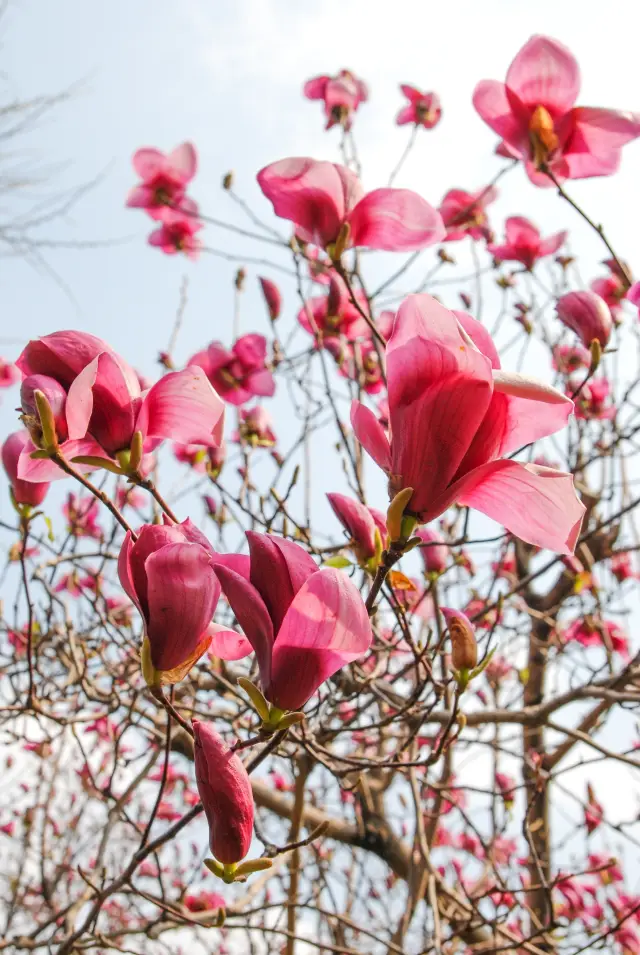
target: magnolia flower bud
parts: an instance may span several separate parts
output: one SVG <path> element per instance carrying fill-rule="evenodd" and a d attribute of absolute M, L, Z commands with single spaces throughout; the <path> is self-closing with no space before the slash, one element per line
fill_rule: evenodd
<path fill-rule="evenodd" d="M 276 321 L 280 314 L 282 305 L 281 294 L 276 284 L 272 281 L 263 277 L 259 277 L 259 281 L 261 285 L 262 291 L 268 310 L 271 321 Z"/>
<path fill-rule="evenodd" d="M 20 505 L 36 506 L 42 503 L 50 486 L 48 483 L 21 480 L 17 477 L 18 469 L 18 461 L 22 452 L 29 443 L 29 436 L 26 432 L 20 431 L 9 435 L 2 445 L 1 456 L 3 465 L 8 477 L 15 502 Z"/>
<path fill-rule="evenodd" d="M 557 312 L 560 319 L 565 325 L 575 331 L 586 347 L 590 346 L 592 340 L 597 339 L 603 348 L 607 346 L 612 328 L 612 319 L 609 307 L 601 297 L 592 291 L 579 291 L 565 294 L 557 301 Z"/>
<path fill-rule="evenodd" d="M 463 612 L 447 608 L 441 608 L 442 614 L 446 621 L 452 646 L 452 663 L 455 670 L 473 670 L 477 664 L 477 646 L 474 629 L 469 619 Z"/>

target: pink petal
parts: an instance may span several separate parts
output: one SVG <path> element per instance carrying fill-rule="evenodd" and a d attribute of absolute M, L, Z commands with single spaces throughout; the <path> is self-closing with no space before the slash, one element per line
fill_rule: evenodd
<path fill-rule="evenodd" d="M 184 371 L 168 373 L 146 393 L 135 428 L 142 431 L 144 437 L 170 438 L 181 444 L 199 444 L 216 447 L 221 444 L 224 422 L 224 404 L 210 384 L 203 370 L 197 366 L 190 366 Z"/>
<path fill-rule="evenodd" d="M 165 545 L 147 557 L 145 564 L 149 613 L 147 632 L 150 641 L 152 662 L 158 670 L 170 670 L 187 660 L 201 641 L 210 624 L 220 593 L 220 586 L 211 566 L 209 556 L 200 545 L 188 543 L 175 543 Z"/>
<path fill-rule="evenodd" d="M 310 100 L 324 99 L 327 83 L 330 81 L 331 77 L 327 75 L 320 75 L 309 80 L 304 84 L 303 91 L 303 95 Z"/>
<path fill-rule="evenodd" d="M 37 482 L 48 482 L 65 479 L 69 476 L 49 459 L 31 459 L 30 453 L 37 449 L 30 443 L 21 454 L 18 463 L 18 478 L 28 481 Z M 91 456 L 107 458 L 103 449 L 91 436 L 80 440 L 70 440 L 60 445 L 60 450 L 67 461 L 71 462 L 75 456 Z M 81 465 L 73 465 L 84 474 L 96 469 L 91 466 Z"/>
<path fill-rule="evenodd" d="M 489 332 L 482 324 L 467 313 L 457 310 L 453 310 L 454 314 L 464 330 L 476 346 L 490 361 L 493 369 L 501 369 L 500 360 L 498 352 Z"/>
<path fill-rule="evenodd" d="M 185 142 L 168 154 L 167 159 L 167 163 L 173 171 L 177 172 L 183 185 L 185 185 L 192 180 L 196 173 L 197 169 L 197 154 L 194 146 L 189 142 Z"/>
<path fill-rule="evenodd" d="M 579 66 L 572 54 L 565 46 L 552 38 L 538 35 L 531 37 L 512 62 L 507 73 L 506 85 L 525 105 L 533 107 L 540 105 L 545 107 L 553 114 L 562 114 L 569 110 L 575 102 L 579 92 L 581 80 Z"/>
<path fill-rule="evenodd" d="M 128 447 L 134 430 L 134 418 L 137 400 L 141 394 L 137 376 L 133 388 L 119 360 L 106 351 L 93 360 L 78 376 L 69 388 L 65 411 L 71 440 L 83 438 L 90 427 L 92 434 L 107 452 L 112 452 Z"/>
<path fill-rule="evenodd" d="M 569 416 L 573 411 L 573 402 L 564 394 L 551 386 L 520 375 L 494 371 L 494 394 L 508 395 L 506 427 L 497 454 L 506 455 L 525 445 L 557 432 L 566 426 Z"/>
<path fill-rule="evenodd" d="M 418 89 L 409 85 L 401 84 L 400 88 L 402 92 L 412 104 L 413 103 L 420 101 L 423 97 L 424 94 Z"/>
<path fill-rule="evenodd" d="M 444 239 L 446 232 L 440 214 L 423 199 L 411 190 L 382 188 L 367 194 L 354 208 L 348 218 L 351 229 L 350 245 L 390 251 L 411 251 L 420 249 Z"/>
<path fill-rule="evenodd" d="M 585 508 L 576 496 L 572 475 L 549 468 L 533 465 L 525 465 L 509 460 L 499 460 L 483 465 L 463 478 L 451 490 L 459 504 L 475 508 L 500 523 L 509 531 L 524 541 L 560 553 L 568 554 L 573 553 L 580 531 Z"/>
<path fill-rule="evenodd" d="M 248 368 L 260 368 L 264 366 L 267 354 L 267 343 L 266 339 L 263 335 L 252 333 L 241 337 L 235 343 L 233 347 L 233 354 Z"/>
<path fill-rule="evenodd" d="M 640 308 L 640 282 L 635 282 L 629 289 L 626 295 L 627 300 L 629 300 L 633 304 Z"/>
<path fill-rule="evenodd" d="M 294 223 L 302 240 L 324 247 L 335 240 L 346 215 L 362 196 L 362 188 L 355 174 L 344 167 L 327 162 L 319 162 L 309 158 L 289 158 L 269 165 L 258 173 L 257 180 L 265 196 L 272 202 L 275 214 Z"/>
<path fill-rule="evenodd" d="M 146 209 L 154 204 L 154 191 L 149 187 L 142 185 L 131 189 L 127 197 L 126 206 L 132 208 L 141 208 Z"/>
<path fill-rule="evenodd" d="M 272 677 L 268 689 L 269 699 L 281 708 L 295 710 L 303 706 L 321 684 L 345 664 L 358 658 L 369 648 L 372 639 L 371 626 L 361 595 L 354 585 L 345 575 L 334 569 L 329 568 L 317 572 L 310 577 L 297 594 L 287 613 L 274 645 Z"/>
<path fill-rule="evenodd" d="M 580 133 L 581 141 L 589 151 L 597 155 L 605 155 L 620 148 L 640 136 L 640 114 L 600 108 L 578 107 L 572 113 L 576 129 Z M 568 151 L 570 153 L 574 152 L 574 138 L 572 138 Z"/>
<path fill-rule="evenodd" d="M 388 438 L 382 426 L 372 411 L 357 401 L 352 402 L 350 420 L 355 436 L 378 466 L 388 473 L 391 469 L 391 452 Z"/>
<path fill-rule="evenodd" d="M 517 151 L 516 155 L 527 156 L 529 147 L 527 126 L 520 114 L 514 112 L 504 84 L 491 80 L 483 80 L 477 84 L 473 96 L 473 103 L 474 107 L 481 117 L 505 142 L 511 156 Z"/>
<path fill-rule="evenodd" d="M 131 558 L 131 554 L 133 543 L 131 531 L 127 531 L 126 535 L 120 550 L 117 567 L 119 580 L 122 588 L 144 618 L 144 612 L 141 604 L 138 598 L 132 572 Z"/>
<path fill-rule="evenodd" d="M 523 217 L 514 216 L 508 218 L 505 223 L 505 232 L 507 243 L 513 246 L 529 246 L 537 249 L 540 241 L 540 232 L 530 221 Z"/>
<path fill-rule="evenodd" d="M 262 369 L 262 370 L 254 372 L 247 376 L 245 383 L 247 390 L 254 396 L 259 396 L 270 397 L 274 395 L 276 386 L 274 377 L 268 369 Z"/>
<path fill-rule="evenodd" d="M 328 493 L 327 498 L 334 512 L 339 520 L 359 547 L 365 552 L 366 557 L 372 557 L 375 551 L 375 533 L 377 525 L 371 512 L 365 505 L 358 501 L 338 493 Z"/>
<path fill-rule="evenodd" d="M 116 357 L 116 353 L 101 339 L 87 333 L 70 330 L 57 332 L 29 342 L 15 363 L 25 377 L 34 374 L 43 374 L 54 378 L 67 388 L 87 364 L 103 352 L 109 353 Z"/>
<path fill-rule="evenodd" d="M 235 571 L 216 562 L 215 572 L 219 580 L 224 594 L 247 638 L 256 654 L 263 686 L 267 686 L 271 673 L 271 658 L 274 639 L 273 625 L 266 606 L 257 589 L 243 576 Z"/>
<path fill-rule="evenodd" d="M 403 125 L 416 122 L 416 114 L 415 107 L 411 104 L 404 107 L 398 112 L 396 119 L 396 125 Z"/>
<path fill-rule="evenodd" d="M 253 652 L 253 647 L 248 639 L 235 631 L 223 627 L 216 624 L 211 624 L 209 628 L 209 632 L 212 636 L 212 641 L 210 645 L 209 651 L 211 655 L 225 660 L 232 661 L 241 659 Z"/>
<path fill-rule="evenodd" d="M 258 591 L 263 599 L 273 624 L 274 632 L 277 633 L 288 608 L 295 596 L 309 576 L 317 572 L 317 566 L 311 557 L 300 545 L 275 535 L 247 531 L 246 536 L 249 544 L 250 556 L 250 582 Z"/>
<path fill-rule="evenodd" d="M 155 148 L 142 148 L 137 150 L 133 157 L 132 162 L 134 169 L 143 181 L 150 180 L 155 176 L 163 169 L 165 162 L 165 156 L 161 151 Z"/>
<path fill-rule="evenodd" d="M 538 251 L 538 256 L 541 258 L 556 253 L 561 247 L 565 243 L 568 233 L 567 231 L 562 231 L 548 237 L 541 241 Z"/>

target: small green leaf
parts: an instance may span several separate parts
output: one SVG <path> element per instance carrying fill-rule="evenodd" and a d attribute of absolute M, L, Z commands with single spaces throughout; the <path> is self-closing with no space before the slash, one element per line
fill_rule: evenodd
<path fill-rule="evenodd" d="M 345 556 L 339 554 L 329 558 L 323 562 L 323 566 L 341 569 L 353 566 L 353 563 Z"/>

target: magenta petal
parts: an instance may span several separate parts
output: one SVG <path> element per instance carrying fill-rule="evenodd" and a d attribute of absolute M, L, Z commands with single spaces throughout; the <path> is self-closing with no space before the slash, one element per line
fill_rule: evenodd
<path fill-rule="evenodd" d="M 244 577 L 233 570 L 215 562 L 215 570 L 225 596 L 256 655 L 263 687 L 267 685 L 271 675 L 271 658 L 274 639 L 273 625 L 266 606 L 257 589 Z"/>
<path fill-rule="evenodd" d="M 592 152 L 596 155 L 605 155 L 620 148 L 640 136 L 640 114 L 601 108 L 579 107 L 574 110 L 572 114 L 575 125 L 581 136 L 581 142 Z M 568 149 L 570 153 L 575 151 L 573 138 Z"/>
<path fill-rule="evenodd" d="M 117 567 L 119 580 L 123 589 L 143 617 L 144 613 L 142 606 L 138 598 L 132 571 L 131 555 L 133 544 L 131 531 L 127 531 L 126 535 L 119 554 Z"/>
<path fill-rule="evenodd" d="M 581 79 L 578 63 L 570 52 L 564 45 L 549 37 L 537 35 L 531 37 L 512 62 L 507 73 L 506 86 L 517 95 L 524 104 L 534 107 L 541 105 L 548 109 L 552 114 L 562 114 L 569 110 L 575 102 L 579 92 Z"/>
<path fill-rule="evenodd" d="M 396 125 L 403 125 L 416 122 L 416 113 L 415 106 L 411 105 L 407 105 L 398 112 L 396 119 Z"/>
<path fill-rule="evenodd" d="M 391 452 L 388 438 L 381 424 L 371 410 L 357 401 L 353 401 L 351 408 L 351 425 L 357 439 L 378 466 L 388 473 L 391 469 Z"/>
<path fill-rule="evenodd" d="M 446 232 L 440 213 L 413 191 L 401 189 L 381 188 L 369 193 L 357 204 L 348 217 L 351 245 L 389 251 L 414 251 L 443 240 Z"/>
<path fill-rule="evenodd" d="M 461 479 L 451 490 L 453 500 L 462 505 L 473 507 L 504 526 L 509 531 L 524 541 L 563 554 L 573 553 L 579 535 L 585 508 L 576 495 L 571 474 L 531 464 L 526 466 L 511 460 L 497 460 L 479 467 Z"/>
<path fill-rule="evenodd" d="M 246 379 L 246 386 L 251 395 L 256 396 L 271 397 L 275 392 L 275 380 L 271 372 L 267 369 L 262 369 L 248 375 Z"/>
<path fill-rule="evenodd" d="M 253 652 L 253 648 L 249 640 L 244 636 L 230 629 L 212 623 L 209 628 L 209 632 L 212 637 L 212 641 L 210 645 L 209 651 L 211 655 L 225 660 L 232 661 L 241 659 Z"/>
<path fill-rule="evenodd" d="M 126 200 L 126 206 L 130 208 L 141 208 L 146 209 L 154 204 L 155 195 L 153 189 L 144 185 L 140 185 L 131 189 Z"/>
<path fill-rule="evenodd" d="M 147 632 L 151 646 L 151 656 L 154 667 L 159 670 L 171 670 L 185 661 L 193 654 L 210 624 L 220 593 L 220 586 L 211 566 L 209 556 L 200 545 L 187 543 L 175 543 L 166 545 L 148 556 L 145 562 L 149 616 Z"/>
<path fill-rule="evenodd" d="M 18 462 L 18 478 L 28 481 L 39 482 L 48 482 L 65 479 L 69 476 L 50 459 L 32 459 L 29 454 L 37 449 L 30 442 L 21 455 Z M 101 446 L 91 436 L 80 440 L 70 440 L 60 445 L 60 451 L 67 460 L 71 462 L 75 456 L 91 456 L 104 458 L 109 460 Z M 94 466 L 82 465 L 73 465 L 83 473 L 95 470 Z"/>
<path fill-rule="evenodd" d="M 328 493 L 327 498 L 334 512 L 353 540 L 366 558 L 374 556 L 376 543 L 375 534 L 377 526 L 370 510 L 361 502 L 338 493 Z"/>
<path fill-rule="evenodd" d="M 83 438 L 88 429 L 108 454 L 129 447 L 134 428 L 136 405 L 140 395 L 139 381 L 132 382 L 126 366 L 110 352 L 103 352 L 80 373 L 70 386 L 65 408 L 70 438 Z"/>
<path fill-rule="evenodd" d="M 221 444 L 224 422 L 224 404 L 210 384 L 204 372 L 200 367 L 193 365 L 182 371 L 169 373 L 157 382 L 145 395 L 135 428 L 142 431 L 144 437 L 169 438 L 181 444 L 198 444 L 217 447 Z"/>
<path fill-rule="evenodd" d="M 250 577 L 252 585 L 258 590 L 266 606 L 273 624 L 274 633 L 277 634 L 282 621 L 292 600 L 310 575 L 317 572 L 317 566 L 311 557 L 300 545 L 275 535 L 247 531 L 246 536 L 249 544 L 250 556 Z"/>
<path fill-rule="evenodd" d="M 274 646 L 272 677 L 266 692 L 270 700 L 282 709 L 299 710 L 323 682 L 344 665 L 360 657 L 369 648 L 372 637 L 370 621 L 360 593 L 352 582 L 339 571 L 329 568 L 317 572 L 308 579 L 296 596 L 285 617 Z"/>
<path fill-rule="evenodd" d="M 523 123 L 522 118 L 515 115 L 504 84 L 491 80 L 485 80 L 478 83 L 473 93 L 473 105 L 483 120 L 504 140 L 510 156 L 514 157 L 514 150 L 523 157 L 528 154 L 528 139 L 526 123 Z"/>
<path fill-rule="evenodd" d="M 490 361 L 493 369 L 500 369 L 501 365 L 499 355 L 494 342 L 487 328 L 467 313 L 455 309 L 453 313 L 455 315 L 460 325 L 476 346 Z"/>
<path fill-rule="evenodd" d="M 258 369 L 264 366 L 267 354 L 267 345 L 266 338 L 262 335 L 255 333 L 251 333 L 238 338 L 233 347 L 233 353 L 247 369 L 253 368 Z"/>
<path fill-rule="evenodd" d="M 310 100 L 322 99 L 324 98 L 327 85 L 331 78 L 329 75 L 320 75 L 309 80 L 304 84 L 303 91 L 303 95 Z"/>
<path fill-rule="evenodd" d="M 70 330 L 66 330 L 51 334 L 29 342 L 15 363 L 25 376 L 33 374 L 44 374 L 54 378 L 67 388 L 86 366 L 101 353 L 107 352 L 117 357 L 111 348 L 103 340 L 87 333 Z"/>

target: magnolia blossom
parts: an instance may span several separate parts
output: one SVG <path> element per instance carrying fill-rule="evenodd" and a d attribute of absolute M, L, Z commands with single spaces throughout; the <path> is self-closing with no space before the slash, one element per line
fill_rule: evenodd
<path fill-rule="evenodd" d="M 558 345 L 553 348 L 553 357 L 552 364 L 554 369 L 564 375 L 569 375 L 581 369 L 589 368 L 591 361 L 591 354 L 589 350 L 581 345 Z"/>
<path fill-rule="evenodd" d="M 240 410 L 239 432 L 233 436 L 234 440 L 246 443 L 254 447 L 274 447 L 277 442 L 277 437 L 274 430 L 272 418 L 269 412 L 263 406 L 256 406 L 250 409 L 244 408 Z"/>
<path fill-rule="evenodd" d="M 326 343 L 327 349 L 331 351 L 338 364 L 339 373 L 348 379 L 358 382 L 360 389 L 368 394 L 377 394 L 384 389 L 384 382 L 376 343 L 371 338 L 352 343 L 331 338 Z"/>
<path fill-rule="evenodd" d="M 273 535 L 246 532 L 251 557 L 242 560 L 234 556 L 233 565 L 217 563 L 216 570 L 224 594 L 244 632 L 244 637 L 231 631 L 219 631 L 213 639 L 212 653 L 224 659 L 237 660 L 254 650 L 258 662 L 262 692 L 271 703 L 283 710 L 299 710 L 323 682 L 344 665 L 360 657 L 368 648 L 372 638 L 370 621 L 359 591 L 344 573 L 332 568 L 318 569 L 313 560 L 301 546 Z"/>
<path fill-rule="evenodd" d="M 611 385 L 607 378 L 602 377 L 590 380 L 584 384 L 578 381 L 569 381 L 566 395 L 573 395 L 579 389 L 575 399 L 575 413 L 577 418 L 600 420 L 609 420 L 615 417 L 617 409 L 611 402 Z"/>
<path fill-rule="evenodd" d="M 17 367 L 12 363 L 7 361 L 0 356 L 0 388 L 8 388 L 20 379 L 20 373 Z"/>
<path fill-rule="evenodd" d="M 523 217 L 516 216 L 508 218 L 505 223 L 505 230 L 506 238 L 504 244 L 489 244 L 488 248 L 495 258 L 504 261 L 517 261 L 522 263 L 528 270 L 532 270 L 538 260 L 553 254 L 558 251 L 565 241 L 568 233 L 563 231 L 554 234 L 543 240 L 538 229 L 530 221 Z"/>
<path fill-rule="evenodd" d="M 148 245 L 160 248 L 166 254 L 173 255 L 181 252 L 194 261 L 198 258 L 202 243 L 196 234 L 205 226 L 199 218 L 198 208 L 195 202 L 189 199 L 183 199 L 179 208 L 165 208 L 161 214 L 161 225 L 148 236 Z"/>
<path fill-rule="evenodd" d="M 283 159 L 262 169 L 257 177 L 260 188 L 273 205 L 275 214 L 294 223 L 297 233 L 303 241 L 331 250 L 340 236 L 345 247 L 364 247 L 389 251 L 411 251 L 421 249 L 441 240 L 445 236 L 441 217 L 427 202 L 415 193 L 404 189 L 381 188 L 365 194 L 357 175 L 344 166 L 303 157 Z"/>
<path fill-rule="evenodd" d="M 350 536 L 354 553 L 360 564 L 366 565 L 382 552 L 386 546 L 388 537 L 386 525 L 386 516 L 378 510 L 367 506 L 358 501 L 338 493 L 328 493 L 327 498 L 336 516 Z"/>
<path fill-rule="evenodd" d="M 591 784 L 587 784 L 587 800 L 584 811 L 585 823 L 587 830 L 589 834 L 593 833 L 602 823 L 604 816 L 604 811 L 603 807 L 596 798 Z"/>
<path fill-rule="evenodd" d="M 585 508 L 576 497 L 572 475 L 532 464 L 523 464 L 502 456 L 564 427 L 574 405 L 562 393 L 535 380 L 502 372 L 494 344 L 483 326 L 465 313 L 452 313 L 428 295 L 412 295 L 400 306 L 386 350 L 391 435 L 389 439 L 374 414 L 357 400 L 352 406 L 351 421 L 355 434 L 375 462 L 388 474 L 391 498 L 403 488 L 414 488 L 407 510 L 421 523 L 429 523 L 454 503 L 475 507 L 527 542 L 563 553 L 573 552 Z"/>
<path fill-rule="evenodd" d="M 603 349 L 607 345 L 612 329 L 612 319 L 610 309 L 601 297 L 592 291 L 571 291 L 559 298 L 557 304 L 557 313 L 560 320 L 577 334 L 585 347 L 589 347 L 592 340 L 597 339 Z"/>
<path fill-rule="evenodd" d="M 422 92 L 413 86 L 401 84 L 400 89 L 409 102 L 401 109 L 396 118 L 396 125 L 403 125 L 411 123 L 429 129 L 433 128 L 441 119 L 442 111 L 440 100 L 437 94 L 433 92 Z"/>
<path fill-rule="evenodd" d="M 622 270 L 619 262 L 613 259 L 607 259 L 603 263 L 610 270 L 606 276 L 595 279 L 590 285 L 591 290 L 600 296 L 609 307 L 613 321 L 617 324 L 622 320 L 622 303 L 626 297 L 630 297 L 628 288 L 630 271 L 626 265 Z"/>
<path fill-rule="evenodd" d="M 34 404 L 29 396 L 47 379 L 43 394 L 55 399 L 52 409 L 55 421 L 64 420 L 68 437 L 59 447 L 67 461 L 81 455 L 110 460 L 120 452 L 128 452 L 137 431 L 150 446 L 167 437 L 184 444 L 196 443 L 207 446 L 220 444 L 224 422 L 224 405 L 207 380 L 203 371 L 195 366 L 166 375 L 146 392 L 141 391 L 139 379 L 134 370 L 101 339 L 83 332 L 61 331 L 29 342 L 16 362 L 24 376 L 25 412 L 33 437 L 40 427 L 34 416 Z M 19 476 L 26 480 L 57 480 L 67 475 L 51 460 L 33 460 L 29 455 L 34 449 L 33 445 L 22 453 L 19 464 Z"/>
<path fill-rule="evenodd" d="M 630 655 L 628 636 L 622 627 L 614 621 L 590 617 L 585 617 L 577 620 L 565 627 L 562 632 L 562 639 L 564 643 L 576 642 L 585 647 L 598 646 L 619 654 L 623 660 L 628 660 Z"/>
<path fill-rule="evenodd" d="M 507 154 L 523 159 L 529 177 L 536 185 L 547 186 L 553 184 L 543 171 L 547 166 L 558 180 L 581 178 L 613 174 L 619 166 L 622 146 L 640 135 L 640 115 L 608 109 L 574 106 L 582 84 L 578 63 L 566 47 L 554 39 L 543 36 L 533 36 L 518 53 L 508 69 L 505 84 L 492 80 L 483 80 L 476 87 L 473 97 L 473 104 L 483 120 L 502 138 Z"/>
<path fill-rule="evenodd" d="M 154 219 L 161 219 L 169 206 L 182 203 L 187 185 L 194 178 L 197 168 L 197 156 L 195 148 L 191 143 L 185 142 L 166 155 L 156 148 L 143 148 L 136 151 L 132 161 L 135 172 L 140 176 L 141 182 L 130 191 L 126 206 L 144 209 Z"/>
<path fill-rule="evenodd" d="M 445 241 L 453 241 L 462 239 L 467 235 L 474 239 L 488 239 L 491 234 L 486 213 L 486 207 L 497 199 L 498 192 L 493 186 L 474 193 L 470 193 L 460 189 L 451 189 L 445 196 L 439 208 L 446 230 Z"/>
<path fill-rule="evenodd" d="M 204 372 L 216 391 L 224 400 L 233 405 L 240 405 L 257 396 L 272 396 L 275 391 L 275 383 L 272 373 L 266 366 L 267 350 L 267 342 L 265 337 L 259 334 L 251 333 L 238 338 L 229 351 L 220 342 L 214 341 L 205 349 L 193 355 L 188 364 L 199 366 Z"/>
<path fill-rule="evenodd" d="M 359 290 L 354 294 L 360 308 L 353 304 L 344 281 L 337 275 L 332 275 L 327 294 L 308 299 L 298 313 L 298 321 L 305 330 L 317 337 L 318 343 L 327 346 L 327 339 L 344 338 L 347 342 L 371 334 L 369 326 L 361 311 L 368 314 L 369 307 L 365 294 Z"/>
<path fill-rule="evenodd" d="M 312 78 L 305 83 L 303 90 L 304 96 L 311 100 L 322 100 L 327 121 L 325 129 L 328 129 L 338 124 L 347 130 L 351 128 L 353 115 L 361 103 L 366 102 L 368 98 L 368 89 L 365 83 L 359 79 L 351 72 L 343 69 L 336 76 L 322 75 Z"/>
<path fill-rule="evenodd" d="M 76 538 L 89 538 L 102 541 L 104 535 L 103 531 L 99 524 L 100 506 L 96 498 L 88 495 L 79 495 L 69 492 L 66 497 L 61 511 L 67 520 L 67 532 Z"/>
<path fill-rule="evenodd" d="M 121 585 L 142 616 L 147 647 L 143 651 L 143 672 L 148 683 L 172 683 L 180 681 L 208 648 L 212 637 L 211 621 L 220 595 L 220 585 L 213 570 L 214 552 L 206 537 L 188 519 L 180 524 L 143 525 L 135 542 L 130 531 L 126 536 L 119 555 L 118 570 Z M 148 654 L 150 666 L 145 664 L 145 654 Z"/>

